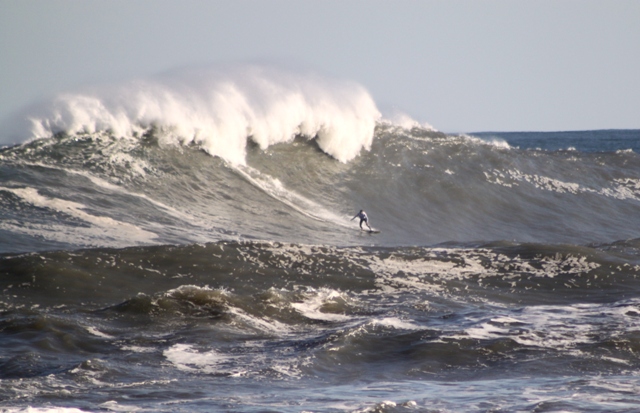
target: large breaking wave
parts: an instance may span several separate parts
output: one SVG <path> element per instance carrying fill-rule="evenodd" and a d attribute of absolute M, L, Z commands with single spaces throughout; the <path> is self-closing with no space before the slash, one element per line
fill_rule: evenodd
<path fill-rule="evenodd" d="M 401 116 L 394 122 L 383 119 L 369 93 L 356 83 L 305 73 L 295 73 L 264 66 L 230 66 L 223 68 L 187 70 L 143 80 L 62 95 L 30 112 L 28 142 L 0 151 L 4 176 L 0 180 L 0 202 L 4 207 L 4 218 L 0 223 L 1 251 L 188 243 L 243 239 L 315 244 L 397 246 L 502 241 L 585 244 L 637 238 L 639 231 L 627 221 L 636 214 L 640 197 L 640 165 L 638 155 L 630 149 L 598 153 L 569 150 L 520 149 L 496 137 L 450 136 Z M 362 235 L 351 218 L 360 209 L 366 209 L 379 236 Z M 616 135 L 621 145 L 636 140 L 637 132 L 613 133 L 593 132 L 583 138 L 603 142 Z"/>

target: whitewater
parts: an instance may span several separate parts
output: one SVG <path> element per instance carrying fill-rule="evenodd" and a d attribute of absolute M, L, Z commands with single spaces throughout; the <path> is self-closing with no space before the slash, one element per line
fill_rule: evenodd
<path fill-rule="evenodd" d="M 28 108 L 0 130 L 0 288 L 0 412 L 87 412 L 114 411 L 192 412 L 219 411 L 250 412 L 498 412 L 632 412 L 640 402 L 640 288 L 640 130 L 447 134 L 403 116 L 383 116 L 367 89 L 352 81 L 258 65 L 231 65 L 175 71 L 148 78 L 69 91 Z M 352 216 L 364 208 L 378 234 L 361 231 Z"/>

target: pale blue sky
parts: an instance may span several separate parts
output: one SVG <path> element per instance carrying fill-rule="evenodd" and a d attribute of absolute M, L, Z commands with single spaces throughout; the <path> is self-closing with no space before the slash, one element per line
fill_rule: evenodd
<path fill-rule="evenodd" d="M 640 1 L 538 0 L 399 1 L 357 0 L 227 0 L 115 0 L 103 1 L 59 0 L 0 0 L 0 123 L 25 106 L 55 94 L 89 84 L 113 82 L 152 75 L 184 66 L 259 60 L 304 67 L 361 83 L 371 94 L 383 113 L 391 106 L 442 131 L 575 130 L 617 128 L 640 128 Z"/>

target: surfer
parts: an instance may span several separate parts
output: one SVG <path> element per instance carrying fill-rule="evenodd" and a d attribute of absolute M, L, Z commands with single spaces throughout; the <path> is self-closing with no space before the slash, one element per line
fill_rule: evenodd
<path fill-rule="evenodd" d="M 373 231 L 371 227 L 369 226 L 368 221 L 368 217 L 365 211 L 364 210 L 360 210 L 360 212 L 354 216 L 351 220 L 352 220 L 359 217 L 360 219 L 360 223 L 359 225 L 361 230 L 363 230 L 362 226 L 363 222 L 364 222 L 369 229 L 369 231 Z"/>

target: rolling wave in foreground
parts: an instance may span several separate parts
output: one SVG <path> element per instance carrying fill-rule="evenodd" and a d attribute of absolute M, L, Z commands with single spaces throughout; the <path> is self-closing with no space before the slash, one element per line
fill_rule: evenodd
<path fill-rule="evenodd" d="M 640 289 L 637 277 L 640 273 L 640 130 L 448 135 L 411 121 L 395 122 L 383 117 L 365 88 L 351 82 L 254 66 L 189 71 L 67 94 L 28 110 L 27 123 L 1 131 L 4 142 L 22 136 L 25 142 L 0 149 L 0 381 L 0 409 L 4 412 L 196 411 L 281 412 L 560 412 L 631 412 L 640 404 Z M 365 208 L 378 235 L 360 230 L 352 215 Z"/>

